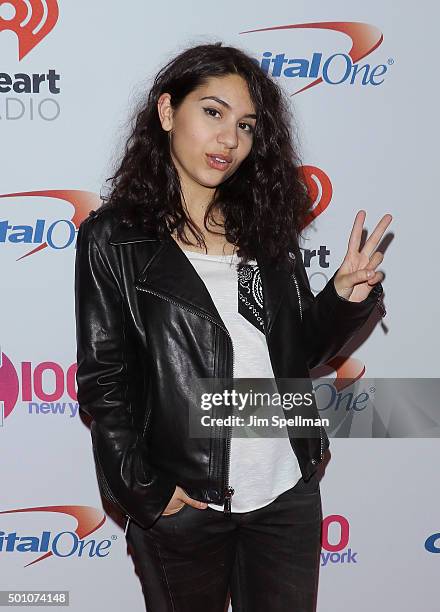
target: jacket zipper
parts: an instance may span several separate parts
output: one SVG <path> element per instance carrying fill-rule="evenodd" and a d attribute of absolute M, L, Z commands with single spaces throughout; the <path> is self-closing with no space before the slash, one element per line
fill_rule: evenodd
<path fill-rule="evenodd" d="M 235 491 L 229 484 L 230 462 L 230 453 L 231 439 L 232 425 L 228 427 L 227 431 L 226 446 L 226 455 L 225 478 L 225 495 L 223 511 L 225 517 L 229 518 L 231 515 L 231 498 Z M 227 329 L 226 332 L 229 338 L 231 343 L 232 353 L 232 379 L 234 379 L 234 351 L 232 339 Z"/>
<path fill-rule="evenodd" d="M 377 300 L 376 305 L 379 310 L 380 314 L 382 318 L 386 315 L 386 310 L 382 300 L 382 295 L 380 295 Z"/>
<path fill-rule="evenodd" d="M 207 319 L 224 331 L 230 340 L 232 352 L 232 378 L 234 378 L 234 351 L 232 339 L 228 330 L 208 315 L 200 313 L 200 312 L 167 297 L 160 293 L 153 290 L 142 287 L 138 284 L 135 284 L 137 289 L 157 296 L 200 317 Z M 223 511 L 225 516 L 230 516 L 231 512 L 231 498 L 235 491 L 229 484 L 230 451 L 231 435 L 232 425 L 227 427 L 226 448 L 225 473 L 224 502 Z"/>
<path fill-rule="evenodd" d="M 294 273 L 292 273 L 292 277 L 294 281 L 298 298 L 298 301 L 300 314 L 301 322 L 303 318 L 302 306 L 301 297 L 298 284 L 296 277 Z"/>
<path fill-rule="evenodd" d="M 324 443 L 323 442 L 322 429 L 322 425 L 320 425 L 320 431 L 321 445 L 320 456 L 321 462 L 323 459 L 323 447 Z"/>
<path fill-rule="evenodd" d="M 301 296 L 298 283 L 295 275 L 292 271 L 292 278 L 294 281 L 298 298 L 298 302 L 300 315 L 301 322 L 303 319 L 303 314 Z M 320 431 L 320 460 L 322 463 L 323 457 L 323 450 L 324 444 L 322 432 L 322 425 L 319 425 Z"/>
<path fill-rule="evenodd" d="M 145 434 L 150 418 L 151 414 L 151 410 L 150 410 L 145 421 L 143 429 L 143 434 L 141 435 L 145 436 Z M 126 537 L 129 526 L 130 521 L 132 517 L 131 518 L 128 514 L 127 516 L 127 519 L 125 527 L 124 534 Z"/>

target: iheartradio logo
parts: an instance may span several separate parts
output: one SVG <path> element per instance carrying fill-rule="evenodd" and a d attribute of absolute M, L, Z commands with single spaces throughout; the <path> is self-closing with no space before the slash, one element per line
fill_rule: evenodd
<path fill-rule="evenodd" d="M 305 219 L 301 230 L 308 226 L 321 214 L 327 209 L 332 199 L 333 189 L 331 181 L 327 174 L 320 168 L 313 166 L 306 165 L 300 167 L 300 171 L 303 180 L 307 188 L 312 204 L 310 211 Z"/>
<path fill-rule="evenodd" d="M 57 22 L 59 14 L 59 9 L 57 0 L 9 0 L 5 2 L 0 1 L 0 31 L 7 30 L 15 32 L 18 39 L 19 60 L 21 60 L 48 35 L 55 26 Z"/>

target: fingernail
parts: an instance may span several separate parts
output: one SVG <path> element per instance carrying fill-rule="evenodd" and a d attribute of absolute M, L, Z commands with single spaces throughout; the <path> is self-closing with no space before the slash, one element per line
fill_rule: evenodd
<path fill-rule="evenodd" d="M 367 277 L 371 277 L 373 274 L 371 271 L 367 271 Z"/>

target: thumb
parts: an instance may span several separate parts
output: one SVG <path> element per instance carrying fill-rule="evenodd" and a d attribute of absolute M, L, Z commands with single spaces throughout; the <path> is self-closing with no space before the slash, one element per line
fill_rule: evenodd
<path fill-rule="evenodd" d="M 339 269 L 334 278 L 334 284 L 336 291 L 341 298 L 348 299 L 356 284 L 363 283 L 373 278 L 375 273 L 366 267 L 365 269 L 360 269 L 353 272 L 343 274 Z"/>
<path fill-rule="evenodd" d="M 357 284 L 365 282 L 369 280 L 374 276 L 375 272 L 367 268 L 363 268 L 365 269 L 360 269 L 347 275 L 346 280 L 347 284 L 351 285 L 352 288 Z"/>

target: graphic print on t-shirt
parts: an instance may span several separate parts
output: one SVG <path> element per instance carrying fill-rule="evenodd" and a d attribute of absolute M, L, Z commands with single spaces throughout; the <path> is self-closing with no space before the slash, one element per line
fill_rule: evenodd
<path fill-rule="evenodd" d="M 238 272 L 238 309 L 239 313 L 264 334 L 263 299 L 263 292 L 260 271 L 257 265 L 245 264 Z"/>

